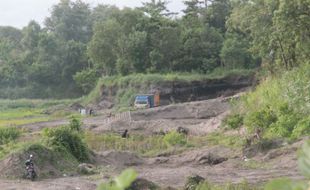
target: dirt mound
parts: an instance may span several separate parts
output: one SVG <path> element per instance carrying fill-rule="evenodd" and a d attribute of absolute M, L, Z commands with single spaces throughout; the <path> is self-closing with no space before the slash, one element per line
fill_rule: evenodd
<path fill-rule="evenodd" d="M 150 165 L 167 164 L 171 165 L 174 167 L 190 166 L 193 167 L 204 167 L 217 165 L 222 163 L 228 160 L 228 159 L 232 159 L 236 158 L 239 153 L 233 149 L 227 148 L 223 146 L 215 146 L 213 147 L 204 147 L 199 149 L 188 151 L 178 155 L 171 155 L 173 156 L 166 155 L 162 155 L 155 158 L 149 159 L 148 161 Z"/>
<path fill-rule="evenodd" d="M 130 187 L 125 190 L 155 190 L 160 188 L 154 183 L 143 178 L 139 178 L 135 180 Z"/>
<path fill-rule="evenodd" d="M 243 151 L 243 155 L 249 158 L 251 158 L 259 154 L 261 154 L 265 155 L 269 150 L 274 149 L 281 147 L 284 142 L 280 139 L 274 139 L 272 140 L 263 140 L 258 142 L 254 144 L 244 148 Z"/>
<path fill-rule="evenodd" d="M 36 145 L 36 144 L 28 147 L 10 155 L 6 158 L 0 162 L 0 177 L 5 178 L 23 178 L 25 173 L 25 162 L 28 158 L 31 153 L 34 158 L 33 160 L 37 174 L 38 174 L 38 178 L 58 177 L 64 175 L 63 171 L 71 172 L 71 174 L 74 174 L 77 166 L 77 161 L 73 158 L 69 158 L 69 156 L 65 157 L 59 153 L 56 153 L 49 149 L 41 145 Z"/>
<path fill-rule="evenodd" d="M 210 153 L 210 152 L 197 158 L 196 161 L 198 164 L 205 165 L 205 164 L 212 165 L 216 165 L 228 160 L 228 158 L 222 157 L 216 154 Z"/>
<path fill-rule="evenodd" d="M 122 168 L 132 166 L 136 166 L 140 165 L 144 163 L 144 160 L 136 155 L 136 154 L 129 152 L 112 151 L 108 151 L 106 152 L 100 153 L 99 157 L 97 160 L 97 162 L 113 166 L 117 168 Z"/>
<path fill-rule="evenodd" d="M 206 165 L 204 164 L 211 165 L 216 165 L 236 156 L 235 154 L 236 154 L 233 150 L 222 146 L 217 146 L 209 148 L 210 147 L 208 147 L 197 150 L 187 152 L 183 153 L 181 157 L 180 157 L 174 160 L 182 164 L 187 163 L 191 163 L 195 165 Z"/>
<path fill-rule="evenodd" d="M 94 165 L 85 163 L 83 163 L 79 165 L 77 171 L 79 172 L 77 173 L 88 175 L 95 174 L 95 169 L 96 167 Z"/>

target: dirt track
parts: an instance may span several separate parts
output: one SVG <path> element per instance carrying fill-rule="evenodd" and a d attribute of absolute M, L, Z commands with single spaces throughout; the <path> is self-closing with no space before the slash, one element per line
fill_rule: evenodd
<path fill-rule="evenodd" d="M 251 183 L 262 183 L 272 178 L 283 177 L 298 179 L 302 178 L 297 169 L 297 161 L 296 150 L 303 142 L 297 142 L 295 144 L 272 150 L 264 154 L 259 154 L 247 161 L 242 160 L 241 151 L 231 149 L 223 147 L 205 147 L 198 149 L 188 151 L 178 155 L 174 155 L 166 157 L 144 158 L 142 162 L 132 163 L 133 168 L 137 170 L 140 176 L 156 183 L 162 186 L 182 187 L 187 177 L 193 174 L 199 175 L 214 183 L 223 183 L 230 182 L 237 183 L 245 180 Z M 132 117 L 130 121 L 124 120 L 116 121 L 109 123 L 104 122 L 106 118 L 102 116 L 87 118 L 83 120 L 85 127 L 96 132 L 115 131 L 121 131 L 126 128 L 133 132 L 141 133 L 148 135 L 160 130 L 169 130 L 174 129 L 180 126 L 188 128 L 191 135 L 203 135 L 214 131 L 218 129 L 224 116 L 229 112 L 229 104 L 225 99 L 220 98 L 212 100 L 181 104 L 158 108 L 145 111 L 132 113 Z M 0 180 L 0 190 L 80 190 L 94 190 L 97 184 L 103 181 L 103 177 L 94 176 L 92 180 L 86 177 L 68 177 L 38 181 L 34 182 L 15 180 Z M 98 165 L 121 165 L 129 160 L 137 160 L 137 158 L 127 154 L 121 153 L 114 153 L 113 157 L 107 157 L 112 155 L 110 154 L 103 155 L 104 162 L 98 162 Z M 198 162 L 209 152 L 215 153 L 228 159 L 217 165 L 210 165 Z M 45 122 L 27 125 L 23 127 L 35 132 L 43 128 L 59 126 L 67 123 L 67 121 L 57 121 Z M 121 170 L 114 170 L 117 173 Z M 112 162 L 118 160 L 116 164 Z"/>
<path fill-rule="evenodd" d="M 145 159 L 136 163 L 138 165 L 133 167 L 139 174 L 139 176 L 154 182 L 162 186 L 183 187 L 187 177 L 195 174 L 199 175 L 214 183 L 228 183 L 226 182 L 238 183 L 245 180 L 250 183 L 255 184 L 260 184 L 273 178 L 284 177 L 288 177 L 294 179 L 303 179 L 297 170 L 296 155 L 293 150 L 301 144 L 301 141 L 283 150 L 279 149 L 279 155 L 275 158 L 264 161 L 261 155 L 256 156 L 252 160 L 265 164 L 261 166 L 257 166 L 257 168 L 247 168 L 242 165 L 247 163 L 238 157 L 238 152 L 233 153 L 233 151 L 226 148 L 218 147 L 211 149 L 206 147 L 201 149 L 194 150 L 183 153 L 179 155 L 175 155 L 167 157 L 161 157 Z M 43 189 L 50 190 L 94 190 L 97 184 L 103 181 L 103 176 L 101 177 L 95 176 L 92 181 L 91 177 L 68 177 L 44 180 L 34 182 L 24 181 L 20 181 L 0 180 L 1 190 L 39 190 Z M 207 164 L 200 164 L 195 161 L 208 151 L 216 152 L 220 153 L 223 152 L 223 156 L 227 156 L 228 160 L 217 165 L 211 166 Z M 134 155 L 127 153 L 114 152 L 111 157 L 110 151 L 109 153 L 105 154 L 105 158 L 109 158 L 111 164 L 123 165 L 121 162 L 125 162 L 129 163 L 128 160 L 133 160 L 137 158 Z M 129 164 L 134 164 L 135 161 L 133 161 Z M 101 164 L 107 164 L 106 160 L 105 162 Z M 127 158 L 122 160 L 125 156 Z"/>
<path fill-rule="evenodd" d="M 95 190 L 97 185 L 95 183 L 80 177 L 76 177 L 72 178 L 68 177 L 69 178 L 62 178 L 45 180 L 33 182 L 29 181 L 19 180 L 0 180 L 0 184 L 1 190 Z"/>

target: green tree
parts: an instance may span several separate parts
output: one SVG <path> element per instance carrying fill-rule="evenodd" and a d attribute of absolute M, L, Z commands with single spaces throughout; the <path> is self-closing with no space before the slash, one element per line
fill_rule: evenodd
<path fill-rule="evenodd" d="M 51 17 L 48 17 L 45 21 L 46 29 L 51 32 L 55 33 L 57 37 L 66 41 L 72 40 L 87 43 L 90 39 L 92 32 L 92 23 L 90 20 L 91 10 L 89 5 L 80 0 L 75 1 L 67 0 L 61 0 L 59 4 L 53 6 L 51 12 Z"/>
<path fill-rule="evenodd" d="M 204 11 L 204 22 L 208 23 L 210 26 L 218 29 L 223 33 L 225 33 L 226 29 L 226 21 L 228 18 L 231 12 L 232 7 L 231 6 L 231 0 L 212 0 L 209 6 L 208 4 Z"/>
<path fill-rule="evenodd" d="M 278 64 L 282 67 L 289 69 L 309 59 L 310 52 L 309 47 L 309 28 L 305 27 L 309 25 L 310 15 L 306 13 L 310 12 L 310 2 L 307 0 L 290 1 L 284 0 L 278 0 L 274 1 L 268 0 L 259 0 L 251 1 L 247 0 L 243 1 L 239 0 L 234 4 L 231 16 L 228 22 L 230 27 L 241 31 L 245 33 L 249 33 L 252 40 L 252 52 L 263 58 L 265 62 L 271 65 L 272 70 Z"/>
<path fill-rule="evenodd" d="M 81 88 L 84 93 L 88 93 L 94 88 L 99 77 L 99 75 L 96 71 L 95 69 L 90 68 L 77 72 L 74 76 L 74 80 L 78 87 Z"/>
<path fill-rule="evenodd" d="M 259 59 L 255 59 L 252 55 L 249 49 L 250 45 L 249 41 L 244 35 L 240 35 L 236 33 L 227 33 L 225 37 L 226 37 L 221 50 L 220 54 L 221 60 L 224 66 L 228 68 L 234 68 L 232 69 L 239 68 L 250 68 L 255 67 L 255 66 Z"/>
<path fill-rule="evenodd" d="M 97 23 L 94 29 L 94 33 L 93 37 L 91 41 L 88 45 L 88 54 L 90 58 L 94 63 L 95 68 L 101 73 L 103 73 L 107 75 L 115 74 L 116 63 L 117 57 L 116 52 L 116 48 L 118 45 L 118 39 L 120 38 L 121 34 L 121 25 L 114 19 L 110 19 L 103 23 Z"/>

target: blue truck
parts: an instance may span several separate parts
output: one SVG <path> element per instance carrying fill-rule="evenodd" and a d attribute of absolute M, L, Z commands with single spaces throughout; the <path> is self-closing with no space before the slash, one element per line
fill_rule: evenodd
<path fill-rule="evenodd" d="M 159 95 L 160 94 L 145 94 L 141 95 L 137 95 L 135 98 L 134 107 L 139 109 L 142 108 L 151 108 L 159 106 L 159 100 L 160 102 Z"/>

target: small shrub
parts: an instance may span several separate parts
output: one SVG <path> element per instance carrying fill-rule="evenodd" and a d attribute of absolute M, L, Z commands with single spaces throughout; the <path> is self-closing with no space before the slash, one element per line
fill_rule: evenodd
<path fill-rule="evenodd" d="M 243 116 L 242 116 L 239 114 L 232 114 L 234 115 L 229 115 L 228 117 L 223 120 L 225 121 L 223 121 L 226 126 L 231 129 L 236 129 L 242 126 L 243 122 Z"/>
<path fill-rule="evenodd" d="M 210 145 L 221 145 L 230 147 L 239 148 L 243 146 L 244 142 L 242 138 L 241 139 L 239 135 L 226 135 L 222 133 L 218 132 L 215 132 L 208 134 L 206 140 L 209 146 Z"/>
<path fill-rule="evenodd" d="M 257 127 L 265 129 L 271 127 L 269 126 L 277 121 L 277 116 L 275 112 L 270 108 L 267 106 L 262 109 L 255 112 L 251 112 L 250 114 L 245 117 L 245 125 L 249 127 L 251 131 L 255 130 Z"/>
<path fill-rule="evenodd" d="M 69 128 L 74 131 L 82 131 L 82 125 L 81 121 L 77 118 L 73 116 L 72 116 L 69 124 Z"/>
<path fill-rule="evenodd" d="M 45 130 L 43 134 L 47 139 L 48 145 L 53 147 L 62 149 L 62 146 L 78 160 L 83 162 L 84 161 L 88 161 L 89 159 L 88 149 L 86 145 L 83 141 L 81 137 L 78 133 L 77 131 L 72 131 L 70 128 L 66 127 L 60 127 L 58 128 Z"/>
<path fill-rule="evenodd" d="M 277 135 L 281 137 L 290 137 L 294 128 L 297 124 L 300 119 L 300 117 L 291 109 L 287 103 L 284 103 L 280 105 L 277 110 L 277 121 L 270 126 L 270 127 L 274 132 Z"/>
<path fill-rule="evenodd" d="M 0 145 L 3 144 L 5 144 L 9 142 L 13 141 L 19 137 L 21 133 L 17 128 L 13 127 L 1 127 L 0 130 Z"/>
<path fill-rule="evenodd" d="M 120 176 L 116 177 L 114 180 L 110 180 L 109 182 L 98 185 L 100 186 L 96 189 L 99 190 L 125 190 L 130 187 L 131 184 L 135 181 L 137 177 L 137 173 L 133 170 L 132 169 L 128 169 L 124 171 L 123 171 Z"/>
<path fill-rule="evenodd" d="M 173 146 L 178 145 L 185 145 L 187 143 L 186 136 L 183 134 L 181 134 L 176 131 L 172 131 L 168 133 L 164 136 L 164 138 L 163 139 L 165 143 L 166 143 Z"/>
<path fill-rule="evenodd" d="M 187 178 L 185 185 L 185 188 L 183 189 L 188 190 L 196 190 L 199 185 L 200 184 L 204 183 L 205 179 L 203 177 L 196 175 L 195 176 L 191 176 Z M 207 184 L 206 182 L 205 184 Z"/>

